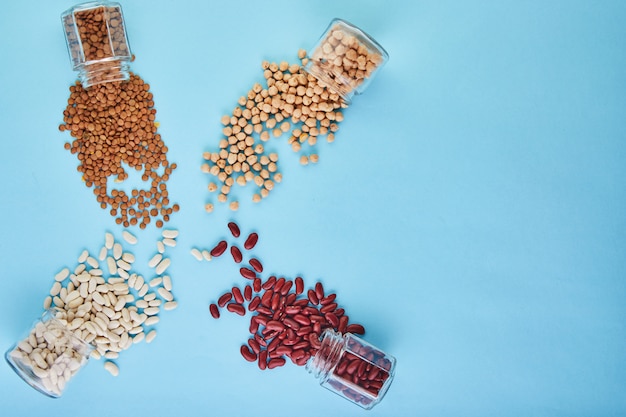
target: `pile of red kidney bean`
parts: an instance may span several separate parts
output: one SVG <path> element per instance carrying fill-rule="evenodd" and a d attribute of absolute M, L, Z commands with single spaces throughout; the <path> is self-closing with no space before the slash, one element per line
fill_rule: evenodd
<path fill-rule="evenodd" d="M 244 252 L 234 243 L 230 244 L 230 253 L 234 262 L 241 265 L 240 275 L 250 281 L 242 288 L 236 286 L 219 297 L 216 303 L 210 304 L 210 313 L 216 319 L 220 317 L 220 308 L 244 317 L 247 311 L 252 314 L 249 329 L 251 336 L 246 343 L 240 347 L 241 354 L 247 361 L 256 362 L 261 370 L 270 369 L 285 365 L 287 357 L 298 366 L 304 366 L 310 358 L 315 355 L 320 346 L 320 335 L 327 327 L 342 333 L 364 334 L 364 327 L 359 324 L 350 324 L 344 309 L 339 307 L 336 301 L 336 293 L 326 294 L 322 282 L 316 282 L 313 288 L 306 290 L 303 278 L 298 276 L 293 280 L 272 275 L 263 280 L 263 264 L 255 257 L 246 257 L 247 264 L 243 264 L 245 255 L 257 245 L 259 235 L 253 232 L 248 235 L 242 245 Z M 222 240 L 210 251 L 213 258 L 222 256 L 229 247 L 227 240 Z M 238 224 L 230 222 L 228 227 L 234 239 L 242 237 Z"/>

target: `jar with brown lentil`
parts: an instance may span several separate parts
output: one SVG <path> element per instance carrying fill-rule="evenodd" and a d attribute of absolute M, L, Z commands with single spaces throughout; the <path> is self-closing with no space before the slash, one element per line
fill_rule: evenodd
<path fill-rule="evenodd" d="M 93 85 L 113 81 L 127 81 L 130 77 L 130 63 L 132 58 L 121 7 L 118 3 L 101 1 L 80 4 L 64 12 L 61 16 L 70 59 L 74 70 L 79 72 L 79 78 L 83 86 L 87 88 Z"/>
<path fill-rule="evenodd" d="M 331 90 L 341 96 L 349 104 L 354 94 L 361 94 L 367 87 L 373 78 L 388 59 L 388 55 L 384 48 L 365 32 L 345 20 L 339 19 L 334 19 L 313 49 L 308 62 L 304 70 L 312 75 Z"/>

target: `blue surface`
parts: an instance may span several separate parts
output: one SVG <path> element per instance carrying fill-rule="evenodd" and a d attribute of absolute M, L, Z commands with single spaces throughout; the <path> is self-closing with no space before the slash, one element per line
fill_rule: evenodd
<path fill-rule="evenodd" d="M 181 232 L 170 270 L 180 308 L 163 314 L 154 343 L 135 345 L 119 357 L 120 375 L 115 379 L 95 360 L 79 373 L 60 400 L 49 400 L 22 382 L 5 363 L 0 364 L 0 414 L 4 416 L 67 415 L 162 415 L 441 416 L 626 416 L 626 32 L 626 3 L 621 1 L 324 2 L 220 2 L 152 0 L 122 2 L 132 50 L 138 56 L 131 68 L 150 83 L 170 160 L 180 165 L 169 182 L 170 194 L 182 207 L 169 224 Z M 60 267 L 73 264 L 83 249 L 98 251 L 106 230 L 122 235 L 107 212 L 100 209 L 76 171 L 76 157 L 62 148 L 70 136 L 57 130 L 75 74 L 71 71 L 59 16 L 75 2 L 57 1 L 5 2 L 0 17 L 0 119 L 3 131 L 0 147 L 1 200 L 0 271 L 3 287 L 0 309 L 0 350 L 4 352 L 29 329 Z M 391 59 L 364 94 L 355 98 L 333 144 L 319 143 L 320 164 L 302 168 L 284 144 L 272 142 L 280 154 L 284 180 L 261 205 L 244 204 L 235 214 L 222 205 L 211 215 L 204 212 L 209 177 L 201 173 L 202 152 L 216 149 L 220 134 L 220 116 L 231 111 L 238 97 L 262 78 L 261 60 L 295 60 L 298 48 L 311 48 L 333 17 L 345 18 L 374 36 L 387 50 Z M 208 304 L 241 279 L 230 262 L 198 263 L 189 253 L 191 246 L 210 247 L 228 233 L 226 223 L 231 219 L 262 236 L 255 252 L 270 271 L 292 277 L 302 273 L 308 284 L 321 279 L 354 320 L 367 326 L 366 339 L 398 358 L 397 376 L 383 402 L 368 413 L 321 388 L 304 369 L 293 366 L 263 372 L 240 357 L 239 345 L 247 339 L 248 320 L 230 314 L 215 322 L 208 314 Z M 140 263 L 153 254 L 157 230 L 136 231 L 141 243 L 134 251 Z"/>

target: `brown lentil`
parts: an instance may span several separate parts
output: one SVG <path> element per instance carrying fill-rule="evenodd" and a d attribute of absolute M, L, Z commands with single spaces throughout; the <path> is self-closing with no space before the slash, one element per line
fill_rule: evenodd
<path fill-rule="evenodd" d="M 86 89 L 78 82 L 70 88 L 70 96 L 64 113 L 64 122 L 58 127 L 62 131 L 69 131 L 74 140 L 65 144 L 64 148 L 77 155 L 79 163 L 77 170 L 81 172 L 86 186 L 92 189 L 101 207 L 108 210 L 117 223 L 127 227 L 137 225 L 143 229 L 154 219 L 158 228 L 169 220 L 171 214 L 179 210 L 179 204 L 171 204 L 166 184 L 176 165 L 167 160 L 167 148 L 157 130 L 153 97 L 149 90 L 150 86 L 138 76 L 131 73 L 131 79 L 126 82 L 111 82 L 95 85 Z M 108 180 L 121 182 L 129 178 L 123 164 L 142 172 L 142 180 L 151 186 L 147 189 L 133 189 L 130 193 L 112 187 Z"/>

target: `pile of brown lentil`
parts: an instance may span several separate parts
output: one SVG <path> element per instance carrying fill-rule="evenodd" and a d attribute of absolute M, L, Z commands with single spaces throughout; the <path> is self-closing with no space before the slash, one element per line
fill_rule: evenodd
<path fill-rule="evenodd" d="M 253 202 L 260 202 L 283 177 L 278 170 L 278 153 L 267 153 L 263 144 L 256 142 L 255 135 L 263 142 L 267 142 L 272 135 L 277 138 L 290 132 L 288 141 L 294 152 L 301 153 L 300 164 L 317 163 L 319 158 L 316 153 L 303 151 L 302 146 L 308 146 L 310 150 L 316 145 L 318 137 L 326 136 L 328 142 L 334 141 L 334 135 L 343 119 L 342 109 L 347 107 L 347 103 L 337 94 L 326 88 L 314 77 L 302 70 L 308 61 L 305 50 L 299 50 L 298 55 L 302 64 L 272 63 L 265 60 L 262 64 L 266 86 L 256 82 L 246 96 L 241 97 L 231 115 L 222 116 L 223 136 L 219 143 L 219 150 L 215 152 L 205 152 L 203 156 L 206 161 L 202 166 L 202 171 L 215 176 L 220 184 L 210 181 L 208 188 L 210 192 L 219 191 L 217 201 L 223 203 L 228 202 L 231 187 L 236 184 L 244 186 L 253 181 L 259 190 L 252 197 Z M 232 210 L 238 210 L 239 202 L 232 198 L 229 205 Z M 212 202 L 205 205 L 206 212 L 210 212 L 215 208 Z"/>
<path fill-rule="evenodd" d="M 109 209 L 117 224 L 127 227 L 137 225 L 143 229 L 155 218 L 157 227 L 162 227 L 179 208 L 179 204 L 171 204 L 166 183 L 176 166 L 167 159 L 167 148 L 157 130 L 158 125 L 155 121 L 156 112 L 150 87 L 137 75 L 132 73 L 129 81 L 98 84 L 86 89 L 78 82 L 70 88 L 70 96 L 64 113 L 64 123 L 59 126 L 60 131 L 69 131 L 74 140 L 65 144 L 65 148 L 78 157 L 79 165 L 76 169 L 82 173 L 86 186 L 92 188 L 102 208 Z M 142 180 L 151 186 L 147 189 L 134 189 L 129 193 L 119 189 L 109 189 L 108 179 L 113 176 L 116 182 L 121 182 L 129 177 L 122 164 L 142 172 Z"/>

